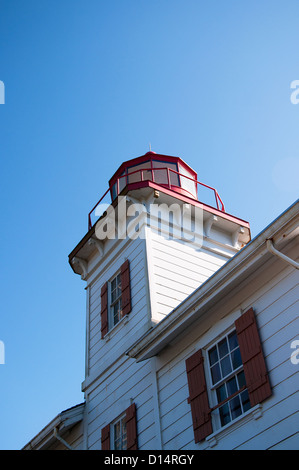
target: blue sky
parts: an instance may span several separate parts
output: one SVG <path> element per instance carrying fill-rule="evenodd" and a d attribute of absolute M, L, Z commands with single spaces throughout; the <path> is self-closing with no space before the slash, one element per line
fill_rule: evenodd
<path fill-rule="evenodd" d="M 0 449 L 19 449 L 24 445 L 61 411 L 83 401 L 81 386 L 84 376 L 85 334 L 85 283 L 73 273 L 68 263 L 68 255 L 86 233 L 88 212 L 106 190 L 108 181 L 122 161 L 142 155 L 151 147 L 154 152 L 179 156 L 197 171 L 199 180 L 217 188 L 228 212 L 250 222 L 253 237 L 297 199 L 299 160 L 299 106 L 290 102 L 291 82 L 299 79 L 299 2 L 294 0 L 226 0 L 145 0 L 0 0 L 0 79 L 5 85 L 5 104 L 0 107 L 1 204 L 1 290 L 0 339 L 5 345 L 5 364 L 0 365 Z"/>

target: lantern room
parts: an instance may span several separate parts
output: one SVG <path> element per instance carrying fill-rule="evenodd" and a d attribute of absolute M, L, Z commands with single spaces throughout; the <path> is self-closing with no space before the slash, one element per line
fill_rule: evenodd
<path fill-rule="evenodd" d="M 216 189 L 208 185 L 197 180 L 197 175 L 195 171 L 180 158 L 167 155 L 163 155 L 152 152 L 147 152 L 146 154 L 123 163 L 114 174 L 110 180 L 108 189 L 91 210 L 88 215 L 88 229 L 90 230 L 96 221 L 96 217 L 100 217 L 103 212 L 103 204 L 109 205 L 105 199 L 109 194 L 113 203 L 116 201 L 118 196 L 126 194 L 131 191 L 136 191 L 140 190 L 144 192 L 149 188 L 175 197 L 187 203 L 203 204 L 207 207 L 214 208 L 224 214 L 225 210 L 224 205 Z"/>
<path fill-rule="evenodd" d="M 112 201 L 118 196 L 127 185 L 139 187 L 145 181 L 150 181 L 156 184 L 172 190 L 179 193 L 197 200 L 197 173 L 187 165 L 184 161 L 177 157 L 162 155 L 157 154 L 153 152 L 149 152 L 140 157 L 124 162 L 110 180 L 109 185 L 111 192 Z"/>
<path fill-rule="evenodd" d="M 150 188 L 158 191 L 160 190 L 185 202 L 204 203 L 210 207 L 214 207 L 220 212 L 225 213 L 224 205 L 216 189 L 197 180 L 197 173 L 179 157 L 164 155 L 149 151 L 145 155 L 123 162 L 110 180 L 108 189 L 88 214 L 88 230 L 92 227 L 94 223 L 92 219 L 102 215 L 99 210 L 105 199 L 109 193 L 113 204 L 119 195 L 125 194 L 131 191 L 141 190 L 145 192 L 145 188 Z"/>

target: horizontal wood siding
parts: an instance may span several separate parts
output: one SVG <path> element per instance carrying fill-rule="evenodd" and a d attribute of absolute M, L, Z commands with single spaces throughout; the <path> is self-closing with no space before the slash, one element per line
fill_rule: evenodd
<path fill-rule="evenodd" d="M 106 373 L 101 377 L 101 381 L 88 396 L 87 412 L 88 428 L 88 449 L 100 449 L 101 434 L 100 430 L 105 426 L 117 418 L 131 403 L 135 403 L 137 412 L 138 449 L 150 449 L 154 444 L 155 438 L 155 434 L 153 414 L 153 402 L 152 398 L 153 394 L 151 379 L 151 365 L 149 361 L 144 363 L 138 364 L 132 359 L 124 358 L 119 364 L 116 364 L 113 370 Z"/>
<path fill-rule="evenodd" d="M 145 280 L 145 264 L 144 251 L 145 249 L 144 240 L 138 240 L 129 242 L 125 249 L 121 251 L 119 256 L 114 259 L 107 259 L 101 266 L 101 270 L 90 285 L 89 300 L 89 319 L 88 372 L 91 376 L 97 368 L 102 367 L 103 360 L 107 363 L 107 358 L 113 362 L 118 356 L 121 350 L 125 351 L 136 339 L 136 332 L 145 331 L 148 325 L 147 290 Z M 108 281 L 120 268 L 125 258 L 130 260 L 131 291 L 132 303 L 132 309 L 128 316 L 128 322 L 121 321 L 113 330 L 110 335 L 114 337 L 108 341 L 101 338 L 101 298 L 100 294 L 103 283 Z"/>
<path fill-rule="evenodd" d="M 262 417 L 256 420 L 250 416 L 234 422 L 225 429 L 216 432 L 216 449 L 232 449 L 299 448 L 298 419 L 298 367 L 290 362 L 291 351 L 290 346 L 292 341 L 298 338 L 299 325 L 298 312 L 298 271 L 278 262 L 274 262 L 248 278 L 244 283 L 240 284 L 238 291 L 232 294 L 219 306 L 211 310 L 200 322 L 197 329 L 193 326 L 183 339 L 171 345 L 159 355 L 158 368 L 158 379 L 163 448 L 167 450 L 180 450 L 203 449 L 209 446 L 207 441 L 195 445 L 192 424 L 191 409 L 187 402 L 189 392 L 184 361 L 200 348 L 205 348 L 222 335 L 224 327 L 233 326 L 236 319 L 240 314 L 240 308 L 243 312 L 252 306 L 255 310 L 258 326 L 273 392 L 273 395 L 262 403 Z"/>
<path fill-rule="evenodd" d="M 150 244 L 149 257 L 149 266 L 153 274 L 151 287 L 152 297 L 154 299 L 153 314 L 153 321 L 159 321 L 172 310 L 205 281 L 227 261 L 228 257 L 223 255 L 209 252 L 205 250 L 204 246 L 200 249 L 196 248 L 190 243 L 179 240 L 169 240 L 154 232 L 150 232 L 148 243 Z"/>

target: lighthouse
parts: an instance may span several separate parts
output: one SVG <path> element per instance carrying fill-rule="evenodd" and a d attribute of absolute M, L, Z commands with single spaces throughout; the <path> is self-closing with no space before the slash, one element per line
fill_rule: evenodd
<path fill-rule="evenodd" d="M 197 180 L 197 173 L 180 158 L 148 152 L 143 156 L 124 162 L 110 179 L 107 190 L 88 214 L 88 230 L 85 236 L 68 257 L 74 272 L 82 276 L 91 292 L 106 283 L 110 302 L 115 296 L 121 300 L 121 267 L 125 260 L 133 285 L 138 279 L 139 287 L 143 287 L 146 301 L 149 324 L 158 322 L 182 301 L 250 240 L 250 230 L 249 223 L 227 213 L 223 202 L 217 190 L 210 186 Z M 107 308 L 108 320 L 108 330 L 123 317 L 128 309 L 119 301 L 114 310 L 120 310 L 113 321 L 110 317 L 109 304 Z M 123 301 L 134 305 L 136 300 L 131 298 Z M 104 203 L 108 195 L 110 204 Z M 125 295 L 129 296 L 130 287 Z M 115 275 L 112 283 L 113 271 Z"/>
<path fill-rule="evenodd" d="M 143 364 L 136 363 L 126 353 L 133 344 L 161 321 L 243 247 L 250 239 L 249 223 L 226 212 L 224 204 L 217 190 L 207 184 L 198 181 L 196 171 L 179 157 L 148 152 L 142 156 L 124 162 L 109 179 L 108 186 L 100 199 L 89 211 L 87 233 L 69 255 L 69 262 L 74 272 L 80 275 L 86 284 L 86 373 L 82 388 L 85 395 L 87 415 L 87 448 L 137 448 L 137 426 L 136 411 L 140 394 L 150 403 L 156 399 L 152 392 L 153 361 Z M 150 438 L 139 429 L 138 440 Z M 152 426 L 158 425 L 154 418 Z M 95 434 L 94 428 L 102 430 Z"/>
<path fill-rule="evenodd" d="M 298 200 L 251 240 L 249 223 L 228 212 L 217 190 L 199 179 L 195 170 L 180 158 L 149 152 L 142 156 L 123 162 L 110 178 L 99 199 L 88 212 L 86 234 L 69 255 L 69 262 L 74 272 L 82 278 L 86 295 L 86 335 L 85 376 L 81 386 L 85 401 L 61 412 L 28 443 L 24 449 L 43 449 L 128 450 L 116 463 L 136 462 L 134 450 L 148 450 L 156 460 L 162 450 L 167 450 L 166 464 L 171 454 L 176 462 L 177 452 L 210 449 L 298 449 L 298 437 L 295 362 L 293 353 L 298 312 L 296 305 L 298 282 Z"/>

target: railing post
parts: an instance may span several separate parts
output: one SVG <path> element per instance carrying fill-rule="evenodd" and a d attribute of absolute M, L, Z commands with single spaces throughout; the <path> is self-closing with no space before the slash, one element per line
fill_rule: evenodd
<path fill-rule="evenodd" d="M 167 173 L 168 183 L 168 187 L 171 188 L 170 180 L 170 176 L 169 169 L 167 166 Z"/>
<path fill-rule="evenodd" d="M 217 208 L 219 211 L 219 205 L 217 196 L 217 192 L 214 188 L 214 192 Z"/>

